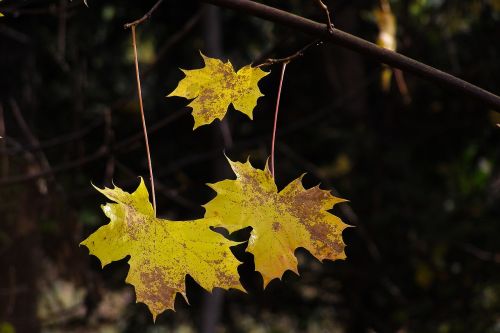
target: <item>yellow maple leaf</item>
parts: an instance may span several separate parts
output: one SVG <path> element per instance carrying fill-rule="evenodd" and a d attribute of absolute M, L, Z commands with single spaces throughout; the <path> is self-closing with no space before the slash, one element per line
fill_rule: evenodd
<path fill-rule="evenodd" d="M 227 289 L 232 288 L 243 290 L 236 267 L 241 263 L 232 254 L 230 247 L 237 244 L 210 230 L 209 226 L 218 224 L 218 219 L 202 219 L 191 221 L 172 221 L 155 218 L 147 189 L 142 179 L 135 192 L 129 194 L 117 187 L 113 188 L 96 189 L 115 203 L 108 203 L 102 206 L 105 215 L 110 219 L 110 223 L 101 227 L 80 244 L 87 246 L 91 254 L 99 258 L 103 267 L 108 264 L 130 255 L 128 262 L 130 269 L 125 281 L 135 287 L 137 302 L 143 302 L 149 307 L 154 319 L 162 312 L 168 309 L 174 309 L 175 295 L 180 292 L 186 299 L 185 286 L 185 278 L 187 273 L 204 288 L 210 291 L 216 287 Z"/>
<path fill-rule="evenodd" d="M 291 270 L 297 273 L 297 260 L 293 251 L 300 247 L 304 248 L 321 261 L 328 259 L 332 260 L 345 259 L 344 244 L 342 238 L 342 232 L 347 226 L 337 217 L 328 212 L 334 205 L 346 200 L 332 196 L 329 191 L 323 190 L 317 186 L 306 190 L 302 184 L 302 176 L 292 182 L 279 192 L 268 167 L 263 170 L 253 168 L 249 161 L 245 163 L 235 162 L 228 160 L 237 177 L 236 180 L 226 180 L 213 184 L 207 184 L 217 192 L 217 196 L 204 206 L 206 210 L 205 218 L 216 217 L 220 219 L 220 226 L 231 232 L 250 226 L 253 228 L 250 237 L 247 251 L 254 255 L 255 269 L 263 275 L 264 287 L 273 279 L 280 278 L 286 270 Z"/>
<path fill-rule="evenodd" d="M 195 120 L 194 129 L 200 126 L 211 123 L 216 119 L 221 120 L 225 115 L 230 104 L 237 110 L 245 114 L 251 119 L 253 118 L 253 110 L 257 103 L 259 97 L 264 96 L 260 91 L 258 85 L 259 80 L 270 73 L 259 68 L 248 65 L 240 69 L 236 72 L 230 62 L 224 62 L 218 59 L 207 57 L 200 53 L 204 61 L 205 66 L 199 69 L 189 70 L 181 70 L 185 73 L 186 77 L 181 80 L 176 89 L 167 97 L 176 96 L 183 97 L 189 99 L 194 99 L 188 106 L 192 108 L 192 114 Z"/>

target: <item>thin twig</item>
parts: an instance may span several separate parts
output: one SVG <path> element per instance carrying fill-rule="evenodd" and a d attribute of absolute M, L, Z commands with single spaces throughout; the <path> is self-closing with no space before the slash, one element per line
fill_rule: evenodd
<path fill-rule="evenodd" d="M 325 41 L 331 42 L 377 60 L 388 65 L 416 75 L 420 77 L 439 84 L 443 86 L 474 98 L 493 108 L 495 111 L 500 112 L 500 97 L 468 82 L 442 71 L 393 51 L 385 49 L 365 40 L 342 31 L 336 28 L 333 33 L 329 33 L 325 25 L 288 12 L 253 1 L 247 0 L 202 0 L 202 1 L 224 7 L 244 12 L 249 15 L 253 15 L 292 28 L 296 29 L 304 33 L 315 36 Z"/>
<path fill-rule="evenodd" d="M 297 58 L 302 57 L 304 54 L 310 47 L 319 45 L 322 43 L 321 40 L 317 39 L 303 47 L 299 50 L 293 54 L 287 57 L 283 58 L 269 58 L 265 60 L 264 61 L 264 62 L 254 67 L 262 67 L 276 64 L 281 63 L 289 63 Z"/>
<path fill-rule="evenodd" d="M 316 0 L 317 4 L 321 7 L 324 12 L 327 19 L 327 26 L 329 33 L 331 33 L 332 34 L 334 30 L 334 25 L 331 19 L 330 13 L 328 7 L 321 1 L 323 0 Z"/>
<path fill-rule="evenodd" d="M 134 27 L 140 24 L 144 21 L 150 18 L 155 10 L 160 6 L 163 1 L 164 0 L 158 0 L 152 8 L 142 17 L 141 18 L 129 23 L 125 24 L 124 27 L 125 29 L 129 28 Z"/>
<path fill-rule="evenodd" d="M 151 156 L 149 145 L 148 136 L 145 117 L 143 105 L 141 84 L 140 79 L 139 69 L 137 48 L 136 37 L 135 25 L 131 26 L 132 35 L 132 39 L 134 55 L 135 69 L 139 102 L 140 109 L 146 149 L 151 186 L 151 192 L 155 217 L 156 215 L 156 200 L 154 182 L 152 167 Z"/>
<path fill-rule="evenodd" d="M 280 79 L 278 92 L 276 105 L 275 112 L 272 140 L 271 149 L 271 157 L 270 166 L 271 172 L 273 179 L 275 176 L 275 141 L 276 137 L 277 123 L 281 94 L 285 71 L 287 66 L 288 62 L 284 62 L 282 66 L 281 76 Z"/>

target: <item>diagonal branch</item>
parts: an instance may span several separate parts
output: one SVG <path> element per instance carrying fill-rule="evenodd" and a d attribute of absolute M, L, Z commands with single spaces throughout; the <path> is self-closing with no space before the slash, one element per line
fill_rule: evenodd
<path fill-rule="evenodd" d="M 288 12 L 252 1 L 248 0 L 202 0 L 202 1 L 216 5 L 236 10 L 298 30 L 305 33 L 339 45 L 375 59 L 388 65 L 416 75 L 447 88 L 457 91 L 474 98 L 500 113 L 500 97 L 468 82 L 442 71 L 395 52 L 385 49 L 365 40 L 335 28 L 330 33 L 328 26 Z"/>

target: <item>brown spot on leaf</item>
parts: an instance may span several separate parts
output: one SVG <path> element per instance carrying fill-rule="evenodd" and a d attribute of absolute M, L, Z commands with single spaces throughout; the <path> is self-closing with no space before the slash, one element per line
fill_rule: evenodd
<path fill-rule="evenodd" d="M 310 233 L 311 237 L 311 239 L 323 242 L 324 244 L 326 239 L 328 239 L 328 235 L 331 234 L 331 230 L 329 226 L 325 223 L 321 221 L 316 221 L 315 223 L 311 224 L 308 225 L 307 228 Z"/>
<path fill-rule="evenodd" d="M 272 227 L 272 229 L 276 232 L 278 232 L 281 228 L 281 226 L 279 222 L 273 222 Z"/>
<path fill-rule="evenodd" d="M 172 281 L 167 281 L 167 280 L 160 268 L 156 267 L 154 269 L 148 272 L 142 272 L 140 275 L 141 281 L 144 287 L 142 288 L 136 288 L 137 300 L 143 302 L 150 308 L 154 315 L 162 312 L 166 309 L 173 309 L 174 300 L 177 292 L 180 292 L 184 290 L 183 282 L 177 285 L 173 285 Z"/>
<path fill-rule="evenodd" d="M 222 271 L 218 270 L 215 273 L 218 281 L 220 285 L 219 287 L 225 287 L 225 288 L 238 285 L 239 283 L 239 278 L 237 275 L 231 274 L 229 275 Z"/>

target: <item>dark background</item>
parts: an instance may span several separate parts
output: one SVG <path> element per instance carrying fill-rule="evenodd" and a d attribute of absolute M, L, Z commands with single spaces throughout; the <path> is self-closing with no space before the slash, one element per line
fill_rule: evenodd
<path fill-rule="evenodd" d="M 187 278 L 190 307 L 178 296 L 175 310 L 160 315 L 155 326 L 145 305 L 134 303 L 133 288 L 123 283 L 128 267 L 124 260 L 101 269 L 98 260 L 77 244 L 107 221 L 99 206 L 107 200 L 91 187 L 115 184 L 127 190 L 135 189 L 140 175 L 147 178 L 148 171 L 136 95 L 130 32 L 122 25 L 143 15 L 155 1 L 89 1 L 88 8 L 79 0 L 3 0 L 0 9 L 0 83 L 0 199 L 0 332 L 496 332 L 500 332 L 500 170 L 498 163 L 500 156 L 500 117 L 479 102 L 406 74 L 410 97 L 402 94 L 393 80 L 390 91 L 383 92 L 380 85 L 381 65 L 363 56 L 333 45 L 318 45 L 288 66 L 280 108 L 276 162 L 277 184 L 282 187 L 306 171 L 305 184 L 311 186 L 319 183 L 351 201 L 333 210 L 354 227 L 344 231 L 348 260 L 321 264 L 305 251 L 298 249 L 301 277 L 289 272 L 262 291 L 262 280 L 241 245 L 235 252 L 244 263 L 239 269 L 248 294 L 235 291 L 208 293 Z M 240 162 L 250 155 L 253 163 L 262 168 L 270 152 L 272 123 L 280 66 L 275 66 L 259 86 L 266 96 L 259 101 L 253 122 L 231 108 L 222 127 L 219 121 L 192 131 L 193 122 L 183 98 L 165 98 L 183 76 L 179 68 L 197 68 L 202 64 L 198 51 L 230 60 L 237 68 L 262 58 L 288 56 L 314 39 L 306 35 L 239 13 L 207 7 L 195 1 L 167 0 L 148 21 L 137 27 L 146 115 L 149 129 L 160 217 L 174 219 L 201 218 L 203 205 L 215 195 L 205 184 L 232 176 L 222 152 Z M 500 92 L 500 4 L 498 0 L 392 0 L 391 5 L 398 22 L 398 51 L 496 92 Z M 379 31 L 372 13 L 378 1 L 327 1 L 337 27 L 373 42 Z M 323 22 L 325 17 L 314 0 L 265 1 L 265 3 Z M 236 235 L 242 240 L 249 232 Z"/>

